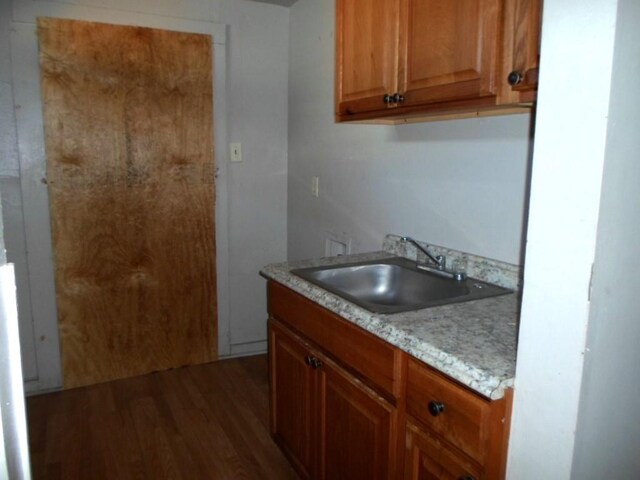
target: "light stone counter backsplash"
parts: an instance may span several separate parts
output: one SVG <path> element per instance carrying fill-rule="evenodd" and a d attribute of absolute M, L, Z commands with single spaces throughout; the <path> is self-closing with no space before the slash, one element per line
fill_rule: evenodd
<path fill-rule="evenodd" d="M 400 256 L 411 259 L 417 258 L 415 246 L 400 241 L 400 237 L 387 234 L 383 246 L 384 251 L 269 265 L 260 270 L 263 276 L 282 284 L 428 364 L 488 398 L 497 399 L 502 397 L 506 389 L 512 386 L 515 373 L 516 351 L 520 298 L 518 293 L 394 314 L 379 314 L 373 313 L 290 273 L 290 269 L 365 261 Z M 449 264 L 454 258 L 465 267 L 467 274 L 471 277 L 514 289 L 519 285 L 520 271 L 516 266 L 440 247 L 428 245 L 429 251 L 435 255 L 445 255 Z"/>
<path fill-rule="evenodd" d="M 454 265 L 471 277 L 511 289 L 520 290 L 521 284 L 521 269 L 515 265 L 439 246 L 417 241 L 421 246 L 426 248 L 433 256 L 442 255 L 446 257 L 447 269 Z M 426 256 L 412 244 L 408 242 L 402 242 L 400 236 L 389 234 L 385 238 L 383 244 L 383 250 L 394 255 L 421 262 L 426 262 Z"/>

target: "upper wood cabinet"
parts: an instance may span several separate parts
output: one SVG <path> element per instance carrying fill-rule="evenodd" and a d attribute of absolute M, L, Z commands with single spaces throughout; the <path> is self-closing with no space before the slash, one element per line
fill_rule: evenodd
<path fill-rule="evenodd" d="M 535 98 L 539 52 L 539 37 L 542 0 L 342 0 L 337 0 L 336 19 L 336 121 L 405 118 L 466 112 L 488 112 L 531 103 Z"/>
<path fill-rule="evenodd" d="M 337 59 L 336 88 L 340 115 L 389 108 L 394 108 L 392 104 L 383 101 L 383 96 L 398 90 L 398 78 L 397 74 L 399 53 L 398 49 L 400 4 L 399 0 L 338 0 L 337 17 Z"/>
<path fill-rule="evenodd" d="M 497 55 L 499 46 L 497 33 L 500 0 L 457 0 L 453 1 L 431 0 L 403 0 L 401 56 L 403 68 L 399 70 L 401 95 L 406 98 L 399 104 L 406 106 L 445 101 L 492 96 L 496 94 L 495 80 Z"/>
<path fill-rule="evenodd" d="M 507 75 L 507 80 L 513 92 L 518 92 L 518 101 L 534 101 L 538 80 L 538 72 L 540 49 L 540 29 L 542 14 L 542 0 L 517 0 L 512 3 L 512 10 L 507 11 L 514 27 L 511 32 L 511 52 L 510 65 L 511 69 Z"/>

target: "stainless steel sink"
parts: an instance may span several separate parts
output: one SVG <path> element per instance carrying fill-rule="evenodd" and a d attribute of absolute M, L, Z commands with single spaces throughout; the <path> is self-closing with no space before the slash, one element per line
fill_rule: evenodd
<path fill-rule="evenodd" d="M 395 257 L 387 259 L 339 265 L 315 267 L 292 270 L 292 273 L 374 313 L 395 313 L 454 303 L 462 302 L 511 293 L 511 290 L 471 278 L 459 281 L 446 278 L 418 269 L 415 262 L 403 258 Z"/>

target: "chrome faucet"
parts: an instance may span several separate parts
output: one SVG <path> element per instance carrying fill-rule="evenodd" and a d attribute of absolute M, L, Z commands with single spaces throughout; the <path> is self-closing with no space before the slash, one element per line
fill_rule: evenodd
<path fill-rule="evenodd" d="M 410 237 L 404 236 L 399 239 L 404 243 L 408 242 L 414 245 L 418 249 L 423 252 L 426 256 L 434 265 L 433 267 L 428 265 L 417 262 L 417 268 L 424 270 L 458 281 L 462 281 L 466 279 L 466 274 L 463 272 L 450 271 L 446 269 L 446 257 L 442 255 L 434 256 L 425 248 L 420 245 L 417 241 Z"/>
<path fill-rule="evenodd" d="M 412 244 L 426 255 L 428 259 L 432 261 L 439 270 L 444 270 L 446 265 L 446 257 L 442 256 L 443 255 L 434 256 L 425 248 L 420 245 L 417 241 L 412 238 L 407 236 L 404 236 L 400 238 L 402 242 L 408 242 Z"/>

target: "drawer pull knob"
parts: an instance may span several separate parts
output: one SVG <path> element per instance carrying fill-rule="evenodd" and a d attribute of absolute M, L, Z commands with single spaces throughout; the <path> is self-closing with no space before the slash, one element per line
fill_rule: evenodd
<path fill-rule="evenodd" d="M 320 368 L 323 364 L 323 362 L 317 358 L 313 356 L 307 355 L 305 358 L 305 363 L 310 366 L 314 369 Z"/>
<path fill-rule="evenodd" d="M 430 414 L 435 417 L 440 415 L 445 409 L 445 407 L 444 403 L 435 401 L 430 401 L 428 404 L 428 409 Z"/>
<path fill-rule="evenodd" d="M 522 73 L 521 73 L 517 71 L 513 71 L 509 73 L 507 80 L 510 86 L 515 86 L 519 84 L 523 81 L 524 77 L 523 77 Z"/>

